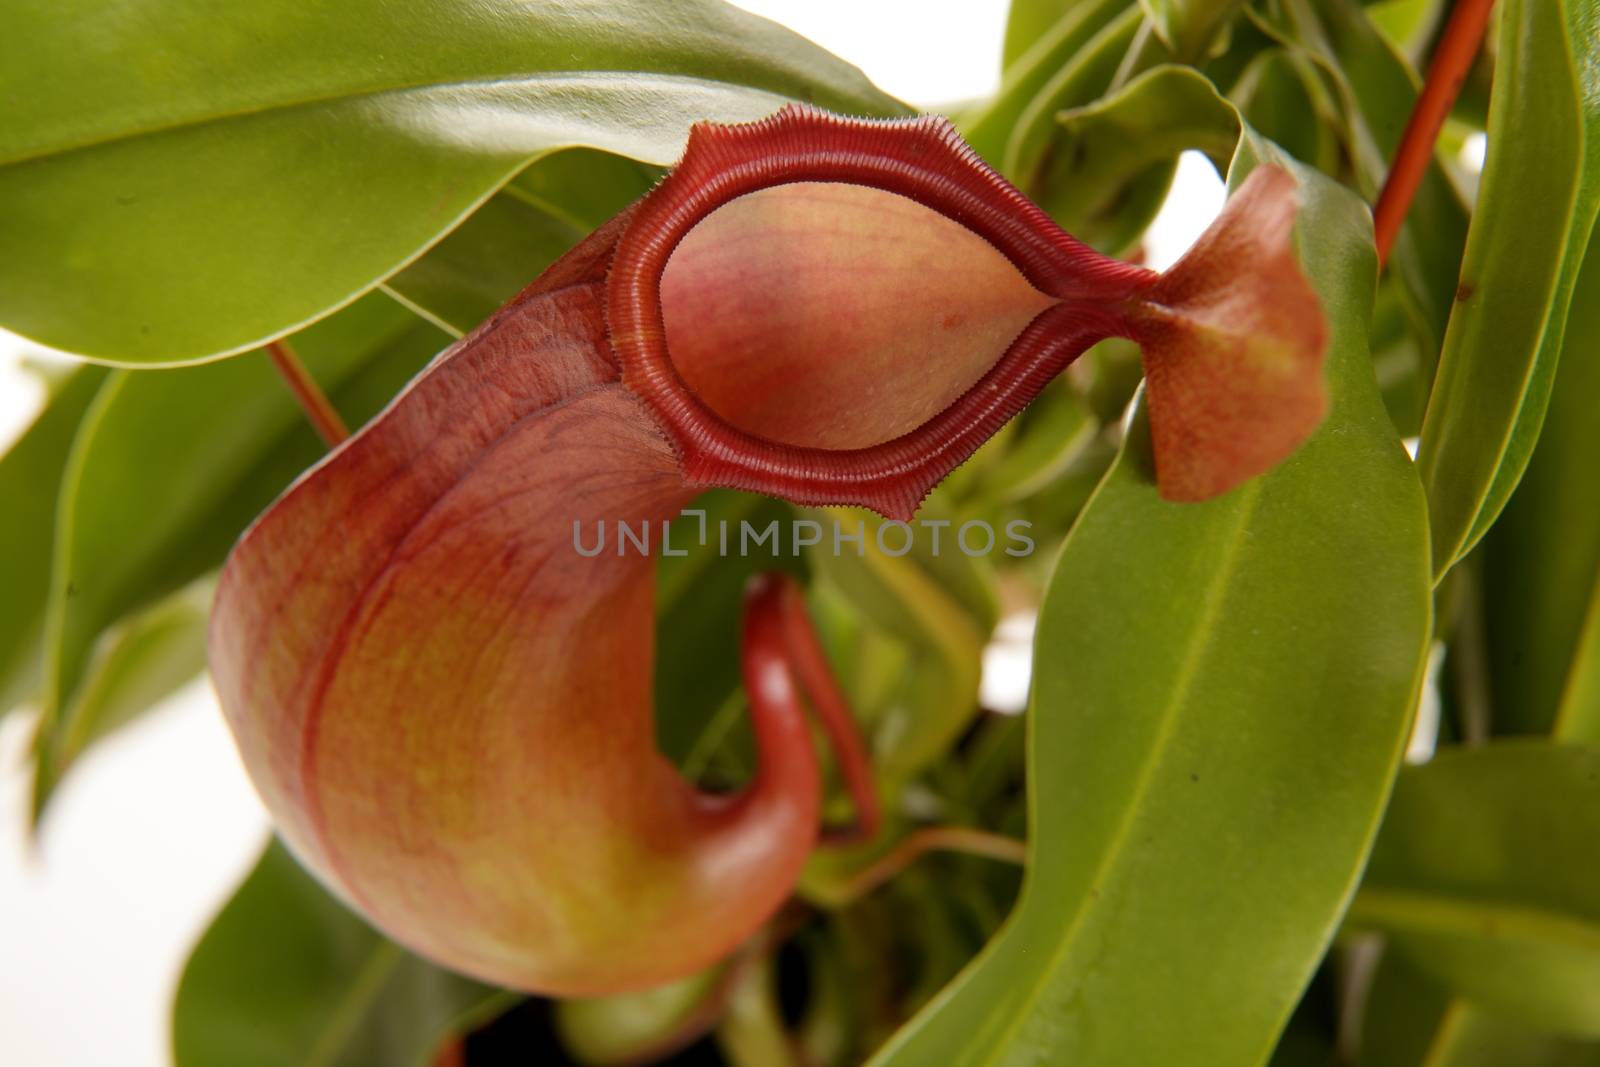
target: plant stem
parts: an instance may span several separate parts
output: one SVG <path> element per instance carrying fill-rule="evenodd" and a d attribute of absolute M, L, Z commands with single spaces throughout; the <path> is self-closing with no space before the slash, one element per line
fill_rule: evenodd
<path fill-rule="evenodd" d="M 1026 864 L 1027 842 L 1001 834 L 969 827 L 953 826 L 931 826 L 912 831 L 890 851 L 852 876 L 839 890 L 836 896 L 836 906 L 842 906 L 869 893 L 893 878 L 912 863 L 927 853 L 935 851 L 957 852 L 1019 865 Z"/>
<path fill-rule="evenodd" d="M 266 352 L 311 424 L 329 447 L 334 447 L 349 437 L 349 430 L 332 404 L 289 345 L 283 341 L 274 341 L 265 346 Z"/>
<path fill-rule="evenodd" d="M 1434 146 L 1476 56 L 1485 32 L 1494 0 L 1457 0 L 1428 69 L 1425 84 L 1411 115 L 1386 180 L 1374 208 L 1375 236 L 1380 265 L 1386 263 L 1434 151 Z"/>

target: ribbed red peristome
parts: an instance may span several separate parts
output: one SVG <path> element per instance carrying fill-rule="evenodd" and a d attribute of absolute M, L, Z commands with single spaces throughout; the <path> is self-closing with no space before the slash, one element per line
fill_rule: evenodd
<path fill-rule="evenodd" d="M 641 203 L 617 245 L 607 289 L 608 331 L 626 384 L 646 402 L 676 447 L 690 485 L 731 487 L 774 495 L 802 504 L 860 504 L 891 518 L 908 519 L 931 488 L 1032 400 L 1048 381 L 1094 342 L 1125 330 L 1118 308 L 1156 279 L 1153 272 L 1102 256 L 1061 230 L 1047 215 L 983 162 L 945 119 L 873 120 L 847 118 L 792 104 L 765 120 L 743 125 L 699 124 L 692 128 L 683 159 Z M 1030 323 L 989 371 L 946 409 L 912 432 L 881 444 L 850 450 L 807 448 L 770 441 L 734 427 L 701 401 L 678 375 L 667 348 L 660 292 L 661 278 L 672 252 L 690 229 L 716 209 L 747 193 L 796 182 L 843 182 L 903 195 L 965 226 L 992 244 L 1041 292 L 1061 300 Z"/>

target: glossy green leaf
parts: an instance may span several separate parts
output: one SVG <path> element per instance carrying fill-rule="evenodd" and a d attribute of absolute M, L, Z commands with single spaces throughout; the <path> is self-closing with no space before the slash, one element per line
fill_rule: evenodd
<path fill-rule="evenodd" d="M 1347 918 L 1352 927 L 1387 933 L 1391 949 L 1456 991 L 1532 1026 L 1600 1038 L 1600 863 L 1593 843 L 1600 839 L 1600 748 L 1532 740 L 1504 740 L 1479 748 L 1444 751 L 1427 764 L 1406 769 L 1400 776 L 1368 871 Z"/>
<path fill-rule="evenodd" d="M 1488 152 L 1453 312 L 1423 430 L 1418 462 L 1430 498 L 1436 575 L 1442 575 L 1476 543 L 1498 515 L 1527 465 L 1542 423 L 1556 369 L 1571 294 L 1600 202 L 1600 10 L 1579 0 L 1505 0 L 1500 9 L 1499 64 L 1491 109 Z"/>
<path fill-rule="evenodd" d="M 116 622 L 218 567 L 240 532 L 286 485 L 325 451 L 266 357 L 257 356 L 168 372 L 123 371 L 112 374 L 85 417 L 63 479 L 46 626 L 44 704 L 38 796 L 41 802 L 56 778 L 65 737 L 75 729 L 64 713 L 74 707 L 97 640 Z M 294 338 L 295 348 L 354 425 L 376 412 L 447 340 L 437 330 L 381 295 L 374 295 Z"/>
<path fill-rule="evenodd" d="M 1228 20 L 1243 6 L 1244 0 L 1139 0 L 1150 18 L 1155 31 L 1178 58 L 1192 62 L 1203 57 L 1219 31 L 1225 27 Z"/>
<path fill-rule="evenodd" d="M 1006 173 L 1006 144 L 1023 113 L 1090 45 L 1109 24 L 1130 21 L 1131 0 L 1069 0 L 1063 5 L 1058 1 L 1059 13 L 1048 23 L 1048 27 L 1013 59 L 1007 59 L 1002 85 L 993 100 L 964 123 L 963 134 L 978 154 Z M 1087 103 L 1088 97 L 1073 103 Z"/>
<path fill-rule="evenodd" d="M 1313 172 L 1298 167 L 1304 205 L 1297 226 L 1300 254 L 1329 316 L 1331 413 L 1319 433 L 1277 470 L 1205 505 L 1169 505 L 1155 491 L 1146 421 L 1136 419 L 1122 454 L 1071 532 L 1059 560 L 1038 626 L 1029 754 L 1032 857 L 1021 899 L 1004 929 L 976 962 L 874 1061 L 881 1066 L 1063 1063 L 1240 1067 L 1264 1062 L 1329 940 L 1362 866 L 1403 744 L 1421 675 L 1430 613 L 1424 504 L 1417 478 L 1380 404 L 1365 341 L 1376 269 L 1365 205 Z M 1233 168 L 1236 182 L 1266 149 L 1248 140 Z"/>
<path fill-rule="evenodd" d="M 155 0 L 132 9 L 111 0 L 24 0 L 8 5 L 6 33 L 0 37 L 0 98 L 8 102 L 0 134 L 0 324 L 47 344 L 100 359 L 132 363 L 184 362 L 244 351 L 342 306 L 413 258 L 533 158 L 560 148 L 585 144 L 659 164 L 675 160 L 691 122 L 754 120 L 794 97 L 844 112 L 886 114 L 903 111 L 854 69 L 784 29 L 716 0 L 681 0 L 667 9 L 648 0 L 459 0 L 399 5 L 378 0 L 325 4 L 272 0 L 221 9 L 195 0 Z"/>
<path fill-rule="evenodd" d="M 649 189 L 656 177 L 654 170 L 629 159 L 591 150 L 573 149 L 546 156 L 512 180 L 427 253 L 384 283 L 384 289 L 453 335 L 462 336 L 490 316 L 572 246 Z"/>
<path fill-rule="evenodd" d="M 0 499 L 5 502 L 6 516 L 0 527 L 0 603 L 0 716 L 35 694 L 41 675 L 39 663 L 49 585 L 50 562 L 55 528 L 58 490 L 77 429 L 108 372 L 98 368 L 79 368 L 54 391 L 42 413 L 0 459 Z"/>
<path fill-rule="evenodd" d="M 1199 149 L 1224 170 L 1240 135 L 1238 114 L 1203 75 L 1188 67 L 1159 66 L 1139 76 L 1120 89 L 1095 103 L 1061 112 L 1058 120 L 1061 130 L 1039 184 L 1045 192 L 1040 202 L 1070 233 L 1102 249 L 1121 250 L 1134 244 L 1160 209 L 1178 156 L 1186 149 Z"/>
<path fill-rule="evenodd" d="M 61 720 L 64 725 L 51 763 L 39 773 L 48 780 L 35 783 L 41 806 L 53 785 L 89 746 L 129 722 L 201 674 L 206 666 L 206 632 L 215 581 L 208 575 L 144 610 L 125 616 L 100 636 L 76 698 Z"/>
<path fill-rule="evenodd" d="M 1595 476 L 1600 449 L 1600 420 L 1595 419 L 1594 402 L 1600 395 L 1600 255 L 1590 251 L 1576 284 L 1552 397 L 1541 436 L 1527 470 L 1505 510 L 1484 540 L 1482 573 L 1495 728 L 1502 733 L 1550 733 L 1600 743 L 1600 479 Z"/>
<path fill-rule="evenodd" d="M 177 992 L 173 1020 L 174 1065 L 182 1067 L 428 1067 L 442 1042 L 508 1006 L 514 996 L 437 969 L 378 935 L 311 879 L 275 839 L 255 868 L 200 941 L 189 960 Z"/>

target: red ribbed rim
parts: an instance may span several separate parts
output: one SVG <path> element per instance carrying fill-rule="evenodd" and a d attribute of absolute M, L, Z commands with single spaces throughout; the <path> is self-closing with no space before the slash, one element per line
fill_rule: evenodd
<path fill-rule="evenodd" d="M 1101 256 L 1060 229 L 1048 216 L 984 163 L 943 117 L 864 121 L 790 104 L 768 119 L 744 125 L 699 124 L 692 128 L 682 161 L 642 202 L 617 246 L 607 287 L 608 325 L 625 384 L 646 402 L 673 441 L 689 485 L 730 487 L 765 493 L 803 504 L 859 504 L 892 518 L 909 519 L 928 491 L 1036 396 L 1048 381 L 1097 340 L 1123 331 L 1115 307 L 1156 278 L 1153 272 Z M 713 211 L 740 196 L 783 184 L 820 181 L 855 184 L 903 195 L 948 217 L 987 240 L 1042 292 L 1062 300 L 1036 317 L 978 382 L 939 414 L 905 435 L 867 448 L 840 450 L 801 447 L 767 440 L 733 426 L 700 400 L 679 376 L 667 350 L 659 286 L 670 254 L 693 227 Z"/>

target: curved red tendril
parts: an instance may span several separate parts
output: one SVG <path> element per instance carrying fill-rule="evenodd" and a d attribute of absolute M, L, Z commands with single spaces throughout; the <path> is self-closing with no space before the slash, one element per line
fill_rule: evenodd
<path fill-rule="evenodd" d="M 746 690 L 756 718 L 798 715 L 798 698 L 802 691 L 829 740 L 855 808 L 855 821 L 848 826 L 824 830 L 820 839 L 827 844 L 843 844 L 871 839 L 883 823 L 869 754 L 847 700 L 835 678 L 805 606 L 804 596 L 793 578 L 780 572 L 769 572 L 753 578 L 746 592 L 741 651 Z"/>

